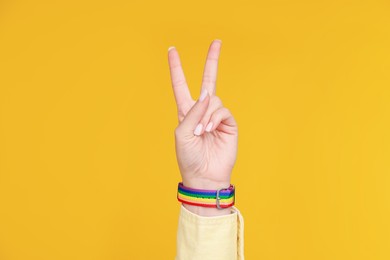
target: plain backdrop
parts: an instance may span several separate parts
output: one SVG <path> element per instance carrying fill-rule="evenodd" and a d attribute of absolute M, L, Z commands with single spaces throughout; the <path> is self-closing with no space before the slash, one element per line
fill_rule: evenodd
<path fill-rule="evenodd" d="M 248 260 L 363 259 L 385 260 L 390 258 L 390 6 L 388 1 L 89 1 L 4 1 L 0 1 L 0 259 L 75 259 L 173 259 L 175 255 L 177 221 L 180 206 L 176 198 L 177 183 L 181 180 L 175 156 L 174 129 L 178 123 L 167 58 L 168 46 L 177 46 L 193 99 L 199 97 L 203 68 L 208 48 L 213 39 L 222 39 L 222 45 L 217 86 L 217 94 L 234 115 L 239 125 L 239 149 L 232 182 L 237 188 L 236 205 L 245 217 L 245 252 Z"/>

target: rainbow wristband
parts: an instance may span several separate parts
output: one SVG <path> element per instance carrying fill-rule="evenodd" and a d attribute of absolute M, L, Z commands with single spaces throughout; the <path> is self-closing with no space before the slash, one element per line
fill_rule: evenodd
<path fill-rule="evenodd" d="M 181 202 L 187 204 L 198 206 L 206 207 L 215 208 L 221 209 L 230 207 L 234 205 L 235 201 L 235 189 L 234 185 L 231 185 L 227 188 L 223 188 L 216 190 L 209 190 L 197 189 L 185 187 L 181 181 L 178 185 L 177 199 Z"/>

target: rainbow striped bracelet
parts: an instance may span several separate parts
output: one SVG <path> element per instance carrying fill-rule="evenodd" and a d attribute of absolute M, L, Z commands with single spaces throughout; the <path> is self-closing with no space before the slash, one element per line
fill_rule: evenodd
<path fill-rule="evenodd" d="M 177 199 L 181 202 L 187 204 L 198 206 L 216 208 L 221 209 L 230 207 L 234 205 L 235 201 L 235 189 L 234 185 L 231 185 L 227 188 L 223 188 L 216 190 L 209 190 L 197 189 L 191 188 L 184 186 L 181 181 L 178 185 Z"/>

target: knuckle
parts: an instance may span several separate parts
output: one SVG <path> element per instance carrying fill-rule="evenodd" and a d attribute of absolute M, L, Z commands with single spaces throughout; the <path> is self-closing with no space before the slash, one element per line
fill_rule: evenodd
<path fill-rule="evenodd" d="M 202 83 L 203 81 L 203 84 L 214 84 L 216 83 L 216 79 L 213 77 L 209 75 L 204 75 L 203 79 Z"/>
<path fill-rule="evenodd" d="M 180 122 L 184 119 L 185 115 L 184 111 L 183 110 L 179 110 L 177 115 L 178 117 L 179 122 Z"/>
<path fill-rule="evenodd" d="M 174 134 L 176 137 L 180 135 L 181 130 L 179 126 L 177 126 L 174 130 Z"/>
<path fill-rule="evenodd" d="M 212 98 L 211 102 L 216 105 L 214 106 L 219 108 L 223 106 L 222 100 L 217 96 L 212 96 Z"/>
<path fill-rule="evenodd" d="M 186 80 L 184 79 L 178 79 L 173 81 L 173 85 L 179 87 L 186 85 Z"/>
<path fill-rule="evenodd" d="M 231 113 L 229 109 L 225 107 L 223 107 L 222 110 L 223 114 L 228 115 L 232 114 Z"/>

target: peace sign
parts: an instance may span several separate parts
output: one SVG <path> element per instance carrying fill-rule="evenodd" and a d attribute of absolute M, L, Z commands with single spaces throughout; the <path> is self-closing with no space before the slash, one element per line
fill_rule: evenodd
<path fill-rule="evenodd" d="M 192 99 L 181 64 L 180 58 L 177 49 L 173 47 L 168 48 L 168 58 L 172 85 L 177 107 L 179 124 L 175 130 L 175 136 L 176 154 L 184 185 L 192 188 L 209 189 L 216 189 L 229 187 L 231 175 L 236 159 L 237 152 L 238 130 L 236 122 L 229 110 L 223 106 L 222 101 L 216 95 L 216 87 L 218 63 L 222 42 L 214 39 L 209 48 L 204 70 L 200 98 L 196 101 Z"/>

